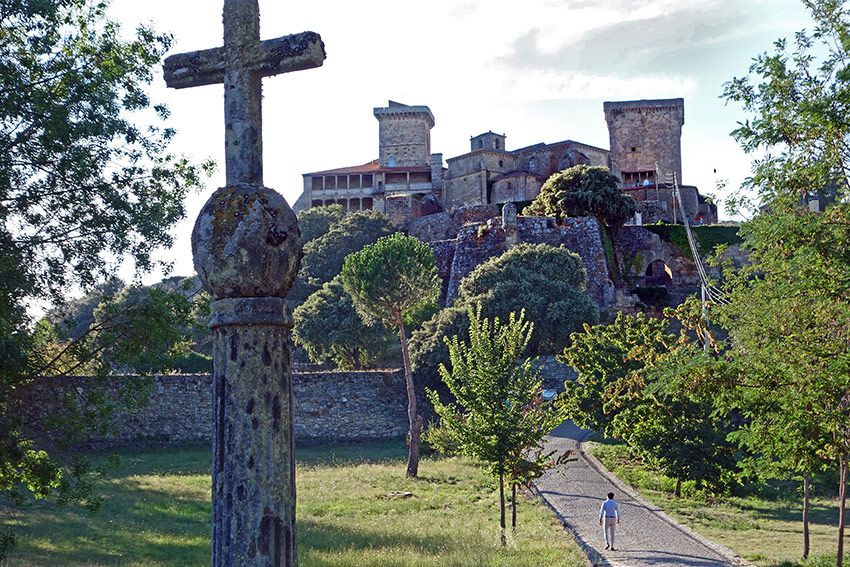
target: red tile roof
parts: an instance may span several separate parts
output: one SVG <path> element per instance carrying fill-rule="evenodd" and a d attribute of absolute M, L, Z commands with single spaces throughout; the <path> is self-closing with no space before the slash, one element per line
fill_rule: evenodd
<path fill-rule="evenodd" d="M 353 174 L 360 174 L 376 172 L 380 170 L 380 165 L 379 160 L 376 159 L 365 164 L 361 165 L 345 167 L 309 173 L 304 174 L 305 176 L 328 175 Z"/>
<path fill-rule="evenodd" d="M 303 174 L 305 176 L 343 175 L 347 174 L 352 175 L 358 174 L 381 173 L 391 173 L 395 172 L 399 173 L 410 172 L 431 172 L 431 167 L 427 165 L 421 166 L 401 166 L 389 168 L 380 166 L 380 161 L 377 159 L 361 165 L 345 167 Z"/>

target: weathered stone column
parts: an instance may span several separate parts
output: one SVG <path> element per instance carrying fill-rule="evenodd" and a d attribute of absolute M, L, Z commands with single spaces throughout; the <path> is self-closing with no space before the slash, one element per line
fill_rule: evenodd
<path fill-rule="evenodd" d="M 213 335 L 214 429 L 212 473 L 212 566 L 294 566 L 297 562 L 295 519 L 295 469 L 292 420 L 291 357 L 289 346 L 292 318 L 284 298 L 294 282 L 302 254 L 301 238 L 295 215 L 284 199 L 273 190 L 248 184 L 237 184 L 217 190 L 204 206 L 196 222 L 192 238 L 195 267 L 205 286 L 213 295 L 210 325 Z"/>

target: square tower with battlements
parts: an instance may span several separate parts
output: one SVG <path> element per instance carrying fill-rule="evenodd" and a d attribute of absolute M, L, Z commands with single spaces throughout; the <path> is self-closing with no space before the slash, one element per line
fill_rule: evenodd
<path fill-rule="evenodd" d="M 430 132 L 435 123 L 433 114 L 427 106 L 409 106 L 393 101 L 389 101 L 388 106 L 374 109 L 374 116 L 379 120 L 379 157 L 380 165 L 386 168 L 420 166 L 430 166 Z"/>
<path fill-rule="evenodd" d="M 684 99 L 675 99 L 604 102 L 604 112 L 609 132 L 610 144 L 610 155 L 613 172 L 621 176 L 624 188 L 640 185 L 648 180 L 651 184 L 671 182 L 673 174 L 681 185 L 682 181 L 681 134 L 684 122 Z"/>

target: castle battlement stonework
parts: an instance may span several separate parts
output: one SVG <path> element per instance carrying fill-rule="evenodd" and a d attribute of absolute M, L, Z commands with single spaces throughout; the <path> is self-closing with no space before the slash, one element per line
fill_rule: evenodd
<path fill-rule="evenodd" d="M 684 123 L 684 99 L 671 99 L 604 102 L 603 109 L 610 137 L 610 150 L 568 139 L 554 143 L 540 143 L 513 150 L 506 149 L 507 134 L 490 131 L 470 137 L 470 152 L 445 159 L 448 167 L 443 167 L 443 153 L 431 153 L 430 132 L 435 124 L 434 116 L 426 105 L 411 106 L 392 101 L 385 107 L 374 108 L 373 113 L 379 123 L 378 158 L 366 164 L 303 174 L 304 190 L 294 206 L 296 211 L 322 205 L 339 204 L 349 211 L 375 208 L 387 213 L 398 227 L 405 228 L 414 218 L 442 211 L 450 212 L 462 207 L 509 203 L 524 204 L 534 199 L 549 175 L 579 164 L 606 166 L 622 180 L 622 188 L 639 204 L 636 222 L 677 221 L 685 214 L 693 223 L 715 223 L 718 211 L 692 186 L 682 186 L 681 134 Z M 681 186 L 684 210 L 674 203 L 672 179 Z"/>

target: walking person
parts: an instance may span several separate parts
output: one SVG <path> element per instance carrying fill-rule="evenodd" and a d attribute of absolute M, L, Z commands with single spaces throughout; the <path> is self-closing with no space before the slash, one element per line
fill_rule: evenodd
<path fill-rule="evenodd" d="M 605 501 L 601 505 L 599 516 L 599 523 L 603 528 L 604 532 L 605 548 L 607 550 L 615 551 L 614 545 L 615 537 L 615 526 L 620 524 L 619 509 L 618 503 L 614 498 L 614 492 L 609 492 Z"/>

